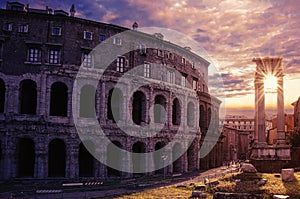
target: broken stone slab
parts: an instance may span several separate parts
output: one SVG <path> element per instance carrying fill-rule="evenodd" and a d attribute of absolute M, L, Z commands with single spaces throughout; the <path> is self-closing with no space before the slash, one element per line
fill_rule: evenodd
<path fill-rule="evenodd" d="M 273 199 L 288 199 L 289 197 L 290 196 L 284 195 L 273 195 Z"/>
<path fill-rule="evenodd" d="M 206 186 L 202 185 L 199 185 L 195 187 L 195 190 L 200 191 L 205 191 L 206 190 Z"/>
<path fill-rule="evenodd" d="M 215 194 L 214 192 L 213 199 L 261 199 L 262 197 L 261 195 L 257 194 L 240 193 L 228 193 L 220 192 L 216 192 Z"/>
<path fill-rule="evenodd" d="M 193 191 L 192 193 L 192 197 L 195 197 L 205 199 L 207 198 L 207 195 L 206 194 L 201 192 L 202 191 Z"/>
<path fill-rule="evenodd" d="M 267 179 L 264 179 L 260 180 L 257 184 L 258 186 L 262 186 L 266 184 L 267 183 Z"/>
<path fill-rule="evenodd" d="M 289 168 L 287 169 L 282 169 L 281 171 L 282 181 L 286 182 L 290 182 L 294 181 L 294 170 L 293 168 Z"/>
<path fill-rule="evenodd" d="M 241 171 L 245 173 L 257 173 L 257 170 L 256 169 L 252 164 L 248 163 L 244 163 L 243 165 L 242 163 Z"/>

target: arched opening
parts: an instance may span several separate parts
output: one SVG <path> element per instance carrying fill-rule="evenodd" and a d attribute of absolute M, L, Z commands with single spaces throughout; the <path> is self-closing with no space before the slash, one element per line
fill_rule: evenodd
<path fill-rule="evenodd" d="M 161 149 L 166 145 L 162 142 L 157 142 L 155 145 L 155 151 L 156 151 L 158 152 L 154 153 L 154 157 L 155 171 L 156 174 L 162 174 L 164 172 L 164 168 L 162 168 L 167 157 L 165 156 L 167 155 L 162 152 L 164 151 L 157 151 Z"/>
<path fill-rule="evenodd" d="M 211 108 L 208 108 L 207 115 L 207 127 L 208 129 L 211 123 L 212 115 L 212 113 Z"/>
<path fill-rule="evenodd" d="M 197 160 L 198 162 L 197 155 L 198 155 L 197 150 L 197 144 L 194 140 L 191 145 L 189 147 L 187 151 L 188 165 L 188 171 L 195 171 L 197 168 Z"/>
<path fill-rule="evenodd" d="M 58 82 L 54 83 L 53 83 L 51 87 L 50 106 L 50 115 L 53 116 L 67 116 L 68 97 L 68 90 L 67 86 L 64 83 Z"/>
<path fill-rule="evenodd" d="M 132 152 L 137 154 L 132 154 L 132 156 L 133 170 L 134 174 L 140 175 L 144 170 L 145 166 L 146 166 L 145 157 L 142 153 L 145 153 L 146 151 L 146 145 L 144 143 L 140 142 L 137 142 L 133 144 L 132 148 Z"/>
<path fill-rule="evenodd" d="M 191 127 L 194 126 L 194 112 L 195 112 L 194 108 L 194 104 L 191 102 L 189 102 L 187 106 L 187 125 Z"/>
<path fill-rule="evenodd" d="M 181 119 L 181 109 L 179 100 L 176 97 L 173 101 L 172 108 L 172 124 L 175 125 L 180 125 Z"/>
<path fill-rule="evenodd" d="M 96 95 L 95 97 L 96 92 L 96 88 L 91 85 L 86 85 L 81 88 L 80 99 L 80 117 L 87 118 L 93 118 L 96 116 L 95 109 Z"/>
<path fill-rule="evenodd" d="M 18 160 L 18 176 L 21 177 L 34 177 L 34 173 L 35 155 L 35 146 L 33 140 L 29 138 L 21 138 L 20 140 L 19 138 L 18 149 L 18 156 L 17 154 Z"/>
<path fill-rule="evenodd" d="M 200 105 L 200 115 L 199 124 L 202 132 L 206 132 L 206 115 L 205 110 L 203 105 Z"/>
<path fill-rule="evenodd" d="M 51 177 L 65 177 L 66 156 L 66 147 L 64 141 L 59 139 L 55 139 L 51 141 L 49 145 L 49 149 L 48 156 L 49 154 L 48 161 L 48 176 Z"/>
<path fill-rule="evenodd" d="M 20 113 L 23 114 L 36 114 L 37 98 L 37 88 L 36 84 L 33 80 L 27 79 L 25 80 L 23 80 L 20 84 Z"/>
<path fill-rule="evenodd" d="M 3 113 L 4 112 L 5 98 L 5 84 L 3 80 L 1 78 L 0 80 L 0 113 Z"/>
<path fill-rule="evenodd" d="M 178 143 L 176 143 L 173 147 L 172 153 L 173 167 L 173 173 L 178 173 L 182 172 L 183 156 L 180 156 L 180 155 L 182 152 L 182 148 L 180 144 Z"/>
<path fill-rule="evenodd" d="M 78 155 L 79 162 L 79 177 L 90 177 L 94 176 L 94 158 L 91 154 L 87 149 L 85 146 L 86 145 L 91 149 L 92 149 L 93 151 L 94 147 L 93 143 L 89 141 L 90 142 L 86 142 L 85 145 L 82 143 L 80 143 L 79 148 L 79 157 Z"/>
<path fill-rule="evenodd" d="M 109 91 L 107 107 L 107 117 L 108 119 L 113 121 L 114 123 L 119 121 L 121 118 L 121 111 L 123 95 L 121 90 L 117 88 L 114 88 Z"/>
<path fill-rule="evenodd" d="M 140 91 L 138 91 L 134 93 L 132 103 L 132 118 L 134 123 L 138 125 L 140 125 L 142 122 L 146 122 L 146 99 L 145 95 Z"/>
<path fill-rule="evenodd" d="M 116 167 L 116 168 L 121 167 L 122 163 L 122 158 L 121 151 L 114 147 L 118 147 L 120 150 L 122 147 L 122 146 L 120 142 L 116 141 L 112 141 L 107 147 L 107 176 L 110 177 L 120 177 L 122 173 L 123 172 L 119 170 L 111 167 L 108 165 L 112 165 Z"/>
<path fill-rule="evenodd" d="M 155 123 L 159 123 L 161 124 L 165 123 L 166 119 L 166 99 L 161 95 L 159 95 L 155 97 L 154 110 L 154 121 Z"/>

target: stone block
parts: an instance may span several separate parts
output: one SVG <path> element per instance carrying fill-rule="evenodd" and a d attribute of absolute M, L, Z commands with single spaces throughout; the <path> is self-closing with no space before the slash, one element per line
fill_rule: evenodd
<path fill-rule="evenodd" d="M 292 168 L 288 168 L 290 169 L 282 169 L 281 171 L 282 181 L 286 182 L 290 182 L 294 181 L 294 169 Z"/>
<path fill-rule="evenodd" d="M 196 197 L 204 199 L 208 196 L 206 194 L 201 192 L 202 191 L 193 191 L 192 193 L 192 197 Z"/>
<path fill-rule="evenodd" d="M 255 167 L 251 164 L 247 163 L 243 163 L 241 168 L 242 172 L 247 173 L 256 173 L 257 171 Z"/>
<path fill-rule="evenodd" d="M 273 199 L 288 199 L 289 197 L 290 196 L 284 195 L 273 195 Z"/>

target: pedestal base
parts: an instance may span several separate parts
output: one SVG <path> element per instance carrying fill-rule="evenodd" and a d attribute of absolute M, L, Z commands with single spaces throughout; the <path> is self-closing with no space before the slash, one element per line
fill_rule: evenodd
<path fill-rule="evenodd" d="M 291 160 L 290 146 L 286 145 L 274 146 L 267 145 L 263 143 L 256 143 L 258 144 L 254 145 L 251 151 L 250 161 L 256 168 L 259 172 L 265 172 L 270 173 L 277 172 L 281 172 L 281 169 L 284 168 L 288 167 Z"/>

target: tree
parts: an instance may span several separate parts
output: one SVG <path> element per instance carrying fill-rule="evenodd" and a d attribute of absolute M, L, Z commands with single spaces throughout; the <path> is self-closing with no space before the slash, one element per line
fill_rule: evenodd
<path fill-rule="evenodd" d="M 290 143 L 292 147 L 300 147 L 300 128 L 294 128 L 293 130 L 289 131 L 288 139 L 289 145 Z"/>

